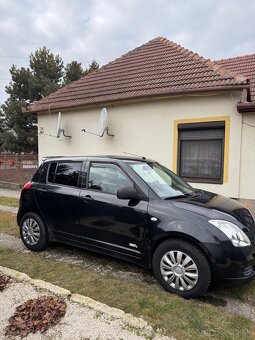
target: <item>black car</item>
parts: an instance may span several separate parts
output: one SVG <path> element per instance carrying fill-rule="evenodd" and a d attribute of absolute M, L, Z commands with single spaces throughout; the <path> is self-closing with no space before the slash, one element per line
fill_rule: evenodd
<path fill-rule="evenodd" d="M 254 277 L 255 235 L 254 221 L 249 211 L 237 201 L 206 191 L 195 189 L 165 167 L 154 161 L 143 158 L 133 158 L 110 156 L 95 157 L 63 157 L 47 158 L 40 167 L 30 182 L 25 185 L 21 194 L 19 211 L 17 219 L 22 240 L 28 249 L 35 251 L 45 250 L 51 240 L 77 246 L 129 261 L 148 269 L 153 269 L 155 276 L 163 287 L 167 290 L 187 298 L 199 296 L 206 291 L 212 281 L 225 284 L 248 281 Z"/>

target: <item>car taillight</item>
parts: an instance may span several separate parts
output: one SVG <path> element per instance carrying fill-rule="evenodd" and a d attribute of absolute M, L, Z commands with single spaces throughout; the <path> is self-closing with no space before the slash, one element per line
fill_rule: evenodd
<path fill-rule="evenodd" d="M 22 190 L 29 189 L 31 186 L 32 182 L 28 181 L 30 182 L 26 183 L 22 189 Z"/>

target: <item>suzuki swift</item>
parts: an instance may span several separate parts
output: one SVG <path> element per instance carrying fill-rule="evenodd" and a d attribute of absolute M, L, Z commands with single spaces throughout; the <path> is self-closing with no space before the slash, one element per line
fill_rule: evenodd
<path fill-rule="evenodd" d="M 155 276 L 161 285 L 168 291 L 187 298 L 196 297 L 204 293 L 212 282 L 227 284 L 249 281 L 254 277 L 255 235 L 254 220 L 248 209 L 236 201 L 207 191 L 195 189 L 168 169 L 154 161 L 143 158 L 133 158 L 110 156 L 100 157 L 63 157 L 47 158 L 40 167 L 30 182 L 25 185 L 21 193 L 20 204 L 17 217 L 21 238 L 27 248 L 34 251 L 45 250 L 51 240 L 72 245 L 129 261 L 148 269 L 152 268 Z"/>

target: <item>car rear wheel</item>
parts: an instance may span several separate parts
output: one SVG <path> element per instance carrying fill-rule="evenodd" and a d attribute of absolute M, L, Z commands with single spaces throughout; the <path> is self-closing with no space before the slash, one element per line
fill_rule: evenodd
<path fill-rule="evenodd" d="M 211 270 L 210 265 L 205 255 L 194 245 L 186 241 L 178 239 L 169 239 L 160 244 L 154 252 L 153 261 L 153 268 L 154 274 L 158 281 L 166 290 L 186 298 L 194 298 L 199 296 L 206 292 L 211 282 Z"/>
<path fill-rule="evenodd" d="M 44 223 L 41 218 L 37 214 L 33 213 L 26 213 L 21 220 L 20 227 L 20 232 L 21 238 L 25 246 L 29 249 L 33 251 L 41 251 L 46 249 L 48 245 L 49 241 L 48 233 Z"/>

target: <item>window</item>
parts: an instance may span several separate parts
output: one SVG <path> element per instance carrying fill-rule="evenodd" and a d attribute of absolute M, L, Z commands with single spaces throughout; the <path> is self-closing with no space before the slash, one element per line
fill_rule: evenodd
<path fill-rule="evenodd" d="M 78 180 L 81 169 L 82 162 L 63 162 L 59 163 L 51 163 L 49 171 L 48 180 L 48 181 L 53 183 L 71 186 L 76 187 L 78 183 Z"/>
<path fill-rule="evenodd" d="M 55 175 L 56 168 L 57 164 L 56 162 L 52 163 L 50 165 L 48 176 L 48 182 L 54 183 Z"/>
<path fill-rule="evenodd" d="M 225 121 L 218 121 L 220 122 L 179 124 L 178 127 L 178 174 L 187 181 L 211 183 L 223 183 L 224 148 L 225 128 Z"/>
<path fill-rule="evenodd" d="M 134 183 L 121 171 L 119 167 L 113 164 L 92 163 L 90 167 L 88 183 L 88 188 L 90 189 L 112 194 L 117 194 L 117 190 L 122 187 L 126 186 L 130 186 L 134 187 Z"/>
<path fill-rule="evenodd" d="M 158 196 L 165 199 L 179 196 L 183 196 L 186 194 L 191 193 L 194 189 L 187 183 L 173 173 L 169 170 L 157 163 L 135 162 L 127 164 L 148 184 L 148 185 Z"/>
<path fill-rule="evenodd" d="M 48 163 L 45 163 L 41 164 L 39 168 L 35 174 L 32 179 L 32 182 L 35 182 L 46 183 L 46 179 L 48 167 L 49 164 Z"/>

